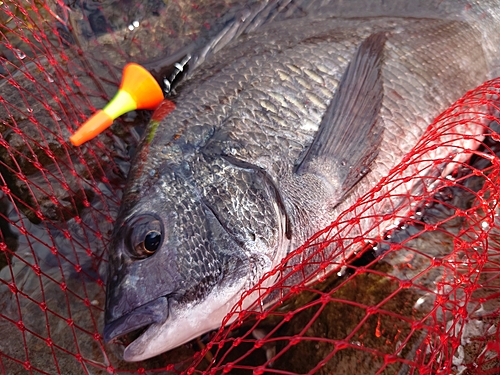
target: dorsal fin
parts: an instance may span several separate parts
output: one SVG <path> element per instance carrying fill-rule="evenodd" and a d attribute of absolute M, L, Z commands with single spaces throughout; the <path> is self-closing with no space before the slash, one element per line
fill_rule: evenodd
<path fill-rule="evenodd" d="M 328 181 L 335 189 L 341 192 L 339 199 L 357 183 L 368 171 L 370 165 L 376 156 L 382 139 L 383 129 L 378 120 L 383 94 L 381 71 L 381 64 L 386 37 L 384 33 L 377 33 L 371 35 L 362 42 L 347 68 L 336 92 L 324 115 L 318 131 L 309 149 L 295 171 L 299 174 L 308 173 L 319 175 Z"/>

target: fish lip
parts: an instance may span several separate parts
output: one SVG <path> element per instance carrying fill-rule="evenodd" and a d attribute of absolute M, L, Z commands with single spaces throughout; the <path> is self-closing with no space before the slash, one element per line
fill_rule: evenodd
<path fill-rule="evenodd" d="M 162 324 L 169 318 L 169 308 L 167 296 L 162 296 L 125 314 L 111 322 L 105 324 L 103 331 L 103 340 L 107 343 L 118 337 L 153 324 Z"/>

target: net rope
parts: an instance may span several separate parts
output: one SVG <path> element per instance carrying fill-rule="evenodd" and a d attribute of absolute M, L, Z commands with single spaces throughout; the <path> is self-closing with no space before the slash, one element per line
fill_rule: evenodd
<path fill-rule="evenodd" d="M 6 0 L 0 2 L 0 345 L 0 372 L 7 374 L 106 374 L 187 373 L 320 374 L 356 372 L 375 374 L 499 374 L 500 332 L 500 221 L 498 215 L 498 187 L 500 175 L 499 113 L 500 79 L 492 80 L 469 92 L 437 118 L 411 152 L 392 171 L 354 205 L 292 253 L 240 301 L 226 317 L 227 326 L 150 360 L 129 364 L 120 359 L 126 342 L 105 344 L 102 339 L 106 252 L 130 162 L 148 113 L 128 114 L 87 146 L 76 148 L 67 143 L 70 135 L 95 110 L 103 107 L 116 90 L 124 62 L 154 59 L 151 51 L 174 51 L 210 29 L 206 19 L 218 19 L 231 1 L 197 4 L 177 1 L 139 5 L 115 21 L 100 4 L 77 1 L 73 3 Z M 158 17 L 142 23 L 140 28 L 129 22 L 134 14 L 158 13 Z M 402 201 L 387 214 L 381 214 L 377 206 Z M 467 131 L 472 125 L 484 128 L 484 139 Z M 260 296 L 250 308 L 241 309 L 253 292 Z M 282 275 L 273 288 L 263 288 L 266 279 Z M 435 157 L 442 149 L 452 149 L 453 159 Z M 304 281 L 296 286 L 288 280 L 295 274 L 302 274 Z M 338 254 L 349 253 L 355 249 L 353 258 L 338 261 Z M 363 232 L 360 222 L 369 219 L 372 229 Z M 160 24 L 162 14 L 180 21 Z M 263 308 L 273 294 L 279 299 Z"/>

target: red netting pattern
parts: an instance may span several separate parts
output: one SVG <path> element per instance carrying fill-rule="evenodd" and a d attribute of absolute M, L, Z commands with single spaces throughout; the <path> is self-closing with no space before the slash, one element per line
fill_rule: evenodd
<path fill-rule="evenodd" d="M 498 190 L 500 169 L 498 125 L 500 80 L 493 80 L 470 92 L 434 121 L 416 147 L 384 179 L 353 206 L 354 218 L 346 212 L 293 253 L 266 277 L 283 276 L 270 290 L 259 285 L 247 293 L 227 317 L 228 326 L 142 364 L 121 361 L 122 344 L 104 344 L 101 335 L 103 324 L 105 254 L 122 193 L 124 180 L 145 114 L 131 114 L 83 148 L 71 147 L 67 137 L 94 111 L 104 105 L 116 89 L 123 63 L 148 52 L 165 43 L 165 33 L 172 51 L 208 27 L 206 18 L 216 16 L 231 2 L 197 5 L 174 1 L 157 9 L 175 14 L 182 23 L 169 25 L 145 24 L 146 33 L 153 32 L 146 47 L 140 34 L 130 37 L 108 21 L 103 30 L 96 29 L 93 18 L 106 12 L 96 4 L 90 13 L 88 3 L 76 1 L 71 8 L 61 1 L 53 2 L 0 0 L 0 353 L 0 373 L 63 374 L 181 373 L 324 374 L 353 372 L 371 374 L 500 374 L 500 221 L 498 217 Z M 376 209 L 381 202 L 399 202 L 403 196 L 403 204 L 393 207 L 393 214 L 380 214 Z M 260 296 L 252 308 L 241 311 L 244 299 L 254 292 Z M 307 282 L 290 286 L 288 279 L 295 273 L 304 273 Z M 339 263 L 337 255 L 356 248 L 356 255 Z M 263 309 L 267 297 L 274 293 L 280 300 Z M 373 222 L 371 230 L 362 232 L 361 220 Z M 418 181 L 419 191 L 400 189 Z M 470 133 L 473 125 L 484 129 L 484 140 L 478 132 Z M 314 249 L 309 259 L 302 259 L 306 248 Z M 144 5 L 131 11 L 145 12 Z M 327 256 L 326 247 L 336 248 Z"/>

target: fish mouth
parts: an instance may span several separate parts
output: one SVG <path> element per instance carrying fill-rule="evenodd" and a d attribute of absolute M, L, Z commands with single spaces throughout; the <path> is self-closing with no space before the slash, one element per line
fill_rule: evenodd
<path fill-rule="evenodd" d="M 135 331 L 139 331 L 139 335 L 135 335 L 134 341 L 138 340 L 148 329 L 152 325 L 161 325 L 166 321 L 169 315 L 168 300 L 166 296 L 162 296 L 150 302 L 135 309 L 113 321 L 105 324 L 103 332 L 104 341 L 107 343 L 115 339 Z"/>

